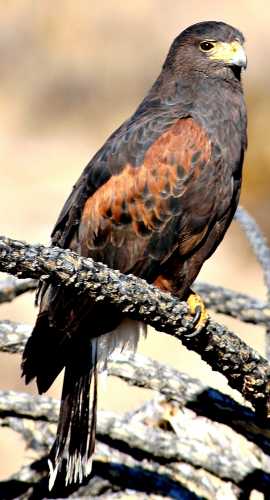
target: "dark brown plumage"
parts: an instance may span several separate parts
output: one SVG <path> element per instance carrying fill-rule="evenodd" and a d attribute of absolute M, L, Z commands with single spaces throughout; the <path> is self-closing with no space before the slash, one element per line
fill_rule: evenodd
<path fill-rule="evenodd" d="M 84 256 L 89 256 L 125 273 L 133 273 L 186 300 L 192 284 L 205 260 L 210 257 L 222 239 L 233 217 L 239 198 L 243 158 L 246 145 L 246 114 L 240 77 L 245 61 L 242 33 L 224 23 L 206 22 L 189 27 L 174 41 L 158 78 L 134 114 L 111 136 L 86 167 L 65 204 L 52 233 L 52 244 L 65 248 L 71 248 Z M 67 482 L 79 481 L 90 472 L 89 462 L 94 449 L 96 418 L 97 381 L 96 368 L 98 361 L 104 362 L 117 344 L 120 348 L 127 344 L 136 348 L 139 332 L 138 326 L 125 323 L 130 329 L 109 333 L 118 328 L 124 318 L 114 307 L 95 304 L 85 296 L 78 297 L 64 288 L 46 284 L 40 290 L 40 312 L 23 356 L 23 372 L 27 383 L 35 377 L 39 392 L 45 392 L 65 366 L 65 374 L 60 415 L 56 441 L 51 453 L 51 485 L 63 463 L 63 458 L 67 458 L 66 475 Z"/>

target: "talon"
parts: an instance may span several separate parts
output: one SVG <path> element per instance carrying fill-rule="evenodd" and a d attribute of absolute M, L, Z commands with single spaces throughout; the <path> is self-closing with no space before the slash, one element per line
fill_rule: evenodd
<path fill-rule="evenodd" d="M 187 300 L 188 305 L 190 309 L 190 314 L 188 315 L 188 319 L 191 320 L 191 332 L 185 334 L 185 338 L 186 337 L 190 338 L 195 336 L 200 333 L 200 332 L 205 326 L 208 320 L 209 316 L 207 312 L 206 308 L 201 298 L 198 294 L 191 292 Z"/>
<path fill-rule="evenodd" d="M 193 321 L 195 325 L 200 322 L 201 314 L 201 307 L 198 305 L 196 305 L 194 314 Z"/>

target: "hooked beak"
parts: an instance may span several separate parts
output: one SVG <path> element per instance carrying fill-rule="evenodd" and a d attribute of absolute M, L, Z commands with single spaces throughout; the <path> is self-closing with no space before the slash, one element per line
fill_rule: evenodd
<path fill-rule="evenodd" d="M 224 61 L 226 64 L 231 65 L 238 66 L 245 69 L 247 65 L 247 59 L 246 54 L 244 48 L 239 41 L 235 40 L 229 43 L 227 42 L 217 42 L 215 48 L 213 52 L 209 57 L 210 59 Z"/>

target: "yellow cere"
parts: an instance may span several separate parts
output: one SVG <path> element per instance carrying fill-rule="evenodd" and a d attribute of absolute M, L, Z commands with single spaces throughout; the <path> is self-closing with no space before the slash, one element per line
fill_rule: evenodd
<path fill-rule="evenodd" d="M 229 43 L 227 42 L 222 42 L 218 41 L 214 43 L 214 47 L 209 53 L 209 58 L 212 60 L 221 60 L 229 64 L 235 64 L 241 66 L 246 66 L 246 55 L 243 46 L 236 40 Z"/>

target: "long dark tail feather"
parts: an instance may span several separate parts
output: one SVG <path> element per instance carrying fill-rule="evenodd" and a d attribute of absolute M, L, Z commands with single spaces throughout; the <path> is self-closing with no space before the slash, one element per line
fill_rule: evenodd
<path fill-rule="evenodd" d="M 27 384 L 33 379 L 36 378 L 38 390 L 40 394 L 46 392 L 56 378 L 65 366 L 67 358 L 71 348 L 71 343 L 68 335 L 64 335 L 62 331 L 51 325 L 50 325 L 48 312 L 44 311 L 38 315 L 35 326 L 30 337 L 27 342 L 24 350 L 22 362 L 22 376 L 25 376 L 25 380 Z"/>
<path fill-rule="evenodd" d="M 97 402 L 97 342 L 94 338 L 91 343 L 92 351 L 92 356 L 88 349 L 76 353 L 76 357 L 66 366 L 62 394 L 60 412 L 57 431 L 57 437 L 50 453 L 49 462 L 50 474 L 49 489 L 53 487 L 56 477 L 59 472 L 64 472 L 65 476 L 66 484 L 81 482 L 83 478 L 90 475 L 92 462 L 91 458 L 94 451 L 95 444 L 96 424 Z"/>
<path fill-rule="evenodd" d="M 61 370 L 65 368 L 64 379 L 56 439 L 51 451 L 49 459 L 50 477 L 49 486 L 51 490 L 59 471 L 64 476 L 67 484 L 80 482 L 91 473 L 91 457 L 94 451 L 96 427 L 97 397 L 97 363 L 104 367 L 109 356 L 117 345 L 120 350 L 127 347 L 135 351 L 141 330 L 146 332 L 137 322 L 134 330 L 134 323 L 127 319 L 122 320 L 121 314 L 112 307 L 91 303 L 88 297 L 75 297 L 72 293 L 60 288 L 55 289 L 50 286 L 42 290 L 40 312 L 31 336 L 27 342 L 23 356 L 22 368 L 27 384 L 31 379 L 36 379 L 39 392 L 45 392 L 51 385 Z"/>
<path fill-rule="evenodd" d="M 47 391 L 69 360 L 74 358 L 74 346 L 81 341 L 79 339 L 89 328 L 88 324 L 83 324 L 84 316 L 91 313 L 91 304 L 86 308 L 82 299 L 78 304 L 73 297 L 73 307 L 76 308 L 76 313 L 72 314 L 71 299 L 69 293 L 58 288 L 55 292 L 51 286 L 42 295 L 42 301 L 40 305 L 41 310 L 38 316 L 32 333 L 26 344 L 22 361 L 22 375 L 27 383 L 36 378 L 37 387 L 40 394 Z M 87 310 L 83 314 L 82 309 Z"/>

